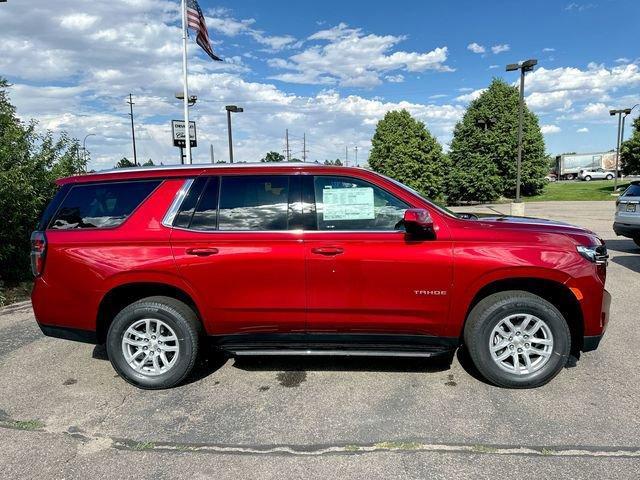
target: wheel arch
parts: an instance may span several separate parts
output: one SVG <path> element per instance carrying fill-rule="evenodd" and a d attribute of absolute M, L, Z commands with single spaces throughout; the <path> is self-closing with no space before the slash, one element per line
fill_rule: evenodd
<path fill-rule="evenodd" d="M 535 277 L 513 277 L 490 282 L 479 289 L 468 306 L 461 331 L 461 339 L 471 310 L 483 299 L 492 294 L 512 290 L 521 290 L 537 295 L 553 304 L 561 313 L 567 322 L 571 333 L 571 353 L 575 355 L 582 349 L 584 338 L 584 320 L 581 307 L 573 292 L 564 283 L 554 280 Z"/>
<path fill-rule="evenodd" d="M 166 296 L 181 301 L 193 309 L 202 324 L 202 318 L 197 305 L 193 298 L 184 290 L 174 285 L 160 282 L 143 282 L 141 281 L 122 284 L 114 287 L 104 295 L 99 305 L 96 321 L 96 336 L 98 344 L 105 343 L 107 332 L 111 323 L 118 312 L 128 305 L 143 298 L 154 296 Z"/>

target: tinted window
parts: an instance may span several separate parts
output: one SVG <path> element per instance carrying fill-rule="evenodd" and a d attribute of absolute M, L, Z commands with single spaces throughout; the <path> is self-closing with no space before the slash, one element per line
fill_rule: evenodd
<path fill-rule="evenodd" d="M 342 177 L 318 176 L 314 181 L 317 223 L 317 229 L 322 230 L 398 230 L 403 229 L 402 222 L 404 211 L 410 206 L 375 185 L 357 179 Z"/>
<path fill-rule="evenodd" d="M 197 204 L 190 226 L 191 229 L 208 231 L 217 229 L 219 186 L 219 177 L 210 177 L 206 186 Z"/>
<path fill-rule="evenodd" d="M 623 196 L 626 197 L 640 197 L 640 184 L 631 184 L 624 193 Z"/>
<path fill-rule="evenodd" d="M 190 224 L 197 204 L 200 198 L 203 188 L 207 182 L 207 177 L 199 177 L 193 181 L 190 189 L 185 197 L 175 218 L 173 225 L 179 227 L 188 228 Z"/>
<path fill-rule="evenodd" d="M 219 230 L 284 230 L 288 228 L 287 218 L 289 191 L 289 176 L 228 176 L 222 177 L 221 186 L 219 216 Z"/>
<path fill-rule="evenodd" d="M 116 227 L 123 223 L 126 219 L 161 182 L 160 180 L 142 181 L 120 182 L 73 186 L 64 200 L 49 228 L 54 229 L 109 228 Z"/>

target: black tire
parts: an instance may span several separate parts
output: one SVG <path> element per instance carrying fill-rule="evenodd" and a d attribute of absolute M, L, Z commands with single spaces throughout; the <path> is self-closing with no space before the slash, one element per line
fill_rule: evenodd
<path fill-rule="evenodd" d="M 147 389 L 161 389 L 170 388 L 179 384 L 187 377 L 192 370 L 197 360 L 200 346 L 201 325 L 194 311 L 188 306 L 182 302 L 173 298 L 161 296 L 154 296 L 141 299 L 129 305 L 118 313 L 111 324 L 107 335 L 106 348 L 111 364 L 119 375 L 128 382 L 140 388 Z M 175 364 L 166 372 L 155 376 L 146 375 L 132 368 L 125 359 L 122 349 L 123 336 L 128 328 L 135 322 L 144 318 L 151 318 L 160 320 L 173 329 L 177 337 L 177 343 L 179 347 L 179 354 Z"/>
<path fill-rule="evenodd" d="M 464 331 L 464 343 L 474 364 L 480 373 L 489 381 L 498 386 L 509 388 L 532 388 L 539 387 L 547 383 L 557 375 L 565 366 L 571 349 L 571 336 L 567 322 L 555 306 L 538 296 L 525 291 L 514 290 L 497 293 L 489 296 L 480 301 L 471 311 L 467 320 Z M 501 369 L 491 356 L 489 348 L 491 333 L 496 325 L 503 319 L 511 315 L 521 313 L 534 315 L 545 322 L 553 335 L 553 349 L 548 361 L 538 370 L 532 373 L 522 374 L 511 373 Z"/>
<path fill-rule="evenodd" d="M 638 247 L 640 247 L 640 236 L 636 237 L 634 237 L 633 240 Z"/>
<path fill-rule="evenodd" d="M 611 180 L 615 177 L 614 176 L 610 174 L 606 176 L 606 180 Z"/>
<path fill-rule="evenodd" d="M 591 181 L 591 176 L 586 176 L 585 175 L 584 180 L 588 182 Z"/>

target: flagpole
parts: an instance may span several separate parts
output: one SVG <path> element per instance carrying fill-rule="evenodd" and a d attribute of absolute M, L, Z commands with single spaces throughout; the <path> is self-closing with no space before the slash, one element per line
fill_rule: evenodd
<path fill-rule="evenodd" d="M 188 85 L 187 53 L 188 38 L 187 31 L 187 17 L 186 0 L 181 0 L 183 41 L 183 92 L 184 114 L 186 153 L 186 164 L 192 164 L 190 140 L 189 106 Z"/>

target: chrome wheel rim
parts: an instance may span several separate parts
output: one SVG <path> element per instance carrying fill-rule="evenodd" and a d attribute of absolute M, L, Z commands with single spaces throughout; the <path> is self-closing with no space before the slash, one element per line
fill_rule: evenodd
<path fill-rule="evenodd" d="M 503 319 L 493 328 L 489 341 L 489 348 L 492 359 L 502 370 L 512 374 L 521 375 L 526 375 L 534 373 L 544 367 L 550 359 L 553 351 L 554 342 L 552 333 L 546 322 L 536 316 L 528 314 L 514 314 Z"/>
<path fill-rule="evenodd" d="M 166 373 L 176 365 L 180 352 L 178 338 L 173 329 L 166 323 L 158 319 L 145 318 L 136 321 L 125 331 L 122 341 L 122 351 L 126 362 L 134 371 L 149 376 L 157 376 Z"/>

